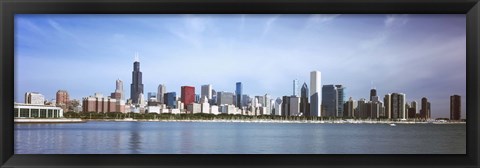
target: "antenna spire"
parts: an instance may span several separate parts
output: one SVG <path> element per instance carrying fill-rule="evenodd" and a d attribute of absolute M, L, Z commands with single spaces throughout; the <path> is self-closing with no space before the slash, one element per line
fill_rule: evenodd
<path fill-rule="evenodd" d="M 135 60 L 135 62 L 139 62 L 139 56 L 138 52 L 135 52 L 134 62 Z"/>

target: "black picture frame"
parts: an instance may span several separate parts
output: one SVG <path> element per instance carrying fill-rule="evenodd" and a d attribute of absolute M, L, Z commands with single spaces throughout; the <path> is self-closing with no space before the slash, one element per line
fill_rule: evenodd
<path fill-rule="evenodd" d="M 166 167 L 235 167 L 239 166 L 260 167 L 373 167 L 479 167 L 479 146 L 478 138 L 479 132 L 478 97 L 480 93 L 478 89 L 480 34 L 480 7 L 479 0 L 139 0 L 42 0 L 3 0 L 0 2 L 1 26 L 0 87 L 0 105 L 1 109 L 0 118 L 0 164 L 4 167 Z M 14 14 L 53 14 L 158 14 L 162 13 L 177 14 L 183 13 L 198 14 L 231 14 L 235 13 L 262 14 L 278 13 L 285 14 L 301 14 L 316 13 L 329 14 L 333 13 L 352 14 L 461 14 L 466 14 L 467 52 L 467 93 L 466 97 L 467 113 L 467 154 L 463 155 L 311 155 L 166 155 L 21 155 L 14 155 L 13 117 L 14 89 Z"/>

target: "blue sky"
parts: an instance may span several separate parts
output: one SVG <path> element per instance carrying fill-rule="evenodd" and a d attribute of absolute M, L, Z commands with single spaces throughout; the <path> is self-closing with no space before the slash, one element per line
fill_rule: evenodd
<path fill-rule="evenodd" d="M 80 99 L 98 92 L 108 95 L 115 90 L 115 79 L 124 81 L 124 91 L 129 99 L 134 56 L 135 52 L 139 52 L 145 92 L 155 92 L 159 84 L 166 84 L 167 91 L 174 91 L 178 93 L 183 85 L 195 86 L 198 94 L 202 84 L 212 84 L 215 90 L 234 92 L 236 82 L 241 81 L 245 93 L 251 96 L 269 94 L 275 97 L 292 94 L 292 81 L 297 78 L 302 86 L 305 81 L 309 86 L 309 73 L 313 70 L 322 71 L 322 85 L 331 84 L 343 84 L 346 88 L 346 99 L 352 97 L 357 100 L 361 98 L 368 98 L 370 88 L 375 87 L 382 98 L 386 93 L 401 92 L 407 94 L 407 101 L 420 101 L 421 97 L 427 97 L 432 103 L 432 117 L 449 117 L 449 96 L 455 94 L 462 95 L 462 118 L 465 118 L 466 72 L 466 15 L 201 15 L 23 15 L 15 15 L 15 101 L 23 102 L 25 92 L 33 91 L 40 92 L 48 99 L 54 99 L 56 91 L 60 89 L 66 89 L 72 98 Z"/>

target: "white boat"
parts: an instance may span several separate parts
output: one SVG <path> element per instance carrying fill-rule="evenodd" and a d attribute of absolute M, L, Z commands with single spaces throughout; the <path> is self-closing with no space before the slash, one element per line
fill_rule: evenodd
<path fill-rule="evenodd" d="M 391 123 L 391 124 L 389 125 L 393 127 L 397 125 L 393 123 Z"/>

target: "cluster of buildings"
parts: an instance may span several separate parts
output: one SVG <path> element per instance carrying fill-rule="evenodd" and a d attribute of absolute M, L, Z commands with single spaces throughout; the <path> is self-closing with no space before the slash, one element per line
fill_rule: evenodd
<path fill-rule="evenodd" d="M 197 113 L 216 114 L 263 115 L 292 116 L 357 118 L 372 119 L 378 118 L 396 120 L 405 120 L 414 118 L 421 119 L 431 119 L 431 106 L 427 98 L 423 97 L 418 105 L 416 101 L 406 102 L 406 95 L 402 93 L 391 93 L 384 95 L 383 99 L 378 96 L 375 88 L 370 90 L 370 96 L 369 100 L 362 98 L 355 101 L 352 97 L 345 101 L 345 87 L 341 85 L 321 85 L 321 74 L 318 70 L 310 72 L 310 88 L 304 82 L 300 90 L 298 80 L 293 81 L 293 94 L 274 99 L 268 94 L 251 97 L 243 92 L 243 85 L 240 81 L 235 84 L 235 92 L 219 91 L 214 90 L 211 84 L 202 85 L 199 95 L 195 90 L 195 86 L 181 86 L 179 95 L 175 92 L 168 92 L 165 84 L 160 84 L 156 92 L 149 92 L 145 99 L 144 92 L 144 86 L 142 82 L 142 73 L 140 69 L 140 63 L 137 57 L 133 64 L 132 81 L 130 88 L 130 98 L 126 100 L 123 90 L 123 83 L 120 79 L 116 80 L 116 90 L 108 97 L 96 92 L 93 96 L 83 97 L 81 103 L 74 105 L 75 112 L 110 112 L 133 113 L 166 113 L 177 114 L 188 113 L 193 114 Z M 64 111 L 72 109 L 67 90 L 58 90 L 55 105 L 45 101 L 42 94 L 28 92 L 25 96 L 25 104 L 50 106 L 62 109 Z M 460 96 L 452 95 L 450 108 L 450 120 L 460 120 Z"/>

